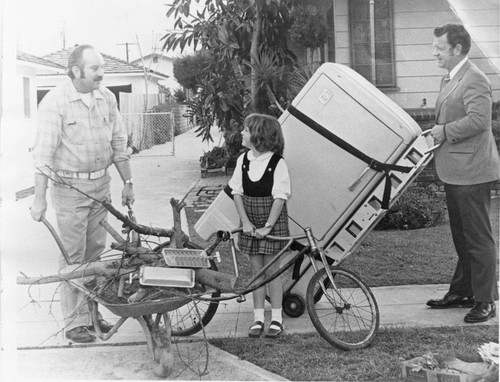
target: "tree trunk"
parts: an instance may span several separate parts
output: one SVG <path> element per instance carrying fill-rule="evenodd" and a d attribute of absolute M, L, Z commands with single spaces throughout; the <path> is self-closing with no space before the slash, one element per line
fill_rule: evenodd
<path fill-rule="evenodd" d="M 255 4 L 256 10 L 256 14 L 255 19 L 254 28 L 252 32 L 251 49 L 251 65 L 252 69 L 251 74 L 251 98 L 252 100 L 251 105 L 253 110 L 256 111 L 258 103 L 258 93 L 256 76 L 255 76 L 253 68 L 255 64 L 255 60 L 258 56 L 259 53 L 260 37 L 262 25 L 262 17 L 261 13 L 263 8 L 263 0 L 256 0 Z"/>

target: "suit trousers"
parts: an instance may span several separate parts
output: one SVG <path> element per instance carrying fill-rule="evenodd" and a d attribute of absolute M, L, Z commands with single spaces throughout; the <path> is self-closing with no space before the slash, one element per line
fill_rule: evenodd
<path fill-rule="evenodd" d="M 455 185 L 445 184 L 446 197 L 452 236 L 458 259 L 455 271 L 450 284 L 449 292 L 462 296 L 473 296 L 477 302 L 492 302 L 498 299 L 498 292 L 496 272 L 497 262 L 497 248 L 492 233 L 489 215 L 491 200 L 491 190 L 492 182 L 482 184 L 468 185 Z"/>
<path fill-rule="evenodd" d="M 54 183 L 52 193 L 54 206 L 61 240 L 68 254 L 72 264 L 78 264 L 99 259 L 106 246 L 107 232 L 100 222 L 107 217 L 107 211 L 100 203 L 65 185 Z M 69 282 L 62 282 L 60 290 L 62 312 L 64 317 L 66 331 L 81 326 L 90 326 L 92 323 L 86 295 L 77 289 L 72 287 L 71 283 L 77 283 L 81 281 L 77 279 Z M 102 177 L 94 180 L 63 178 L 65 182 L 99 201 L 110 200 L 110 178 L 107 174 Z M 60 268 L 64 268 L 67 264 L 62 255 L 59 262 Z"/>

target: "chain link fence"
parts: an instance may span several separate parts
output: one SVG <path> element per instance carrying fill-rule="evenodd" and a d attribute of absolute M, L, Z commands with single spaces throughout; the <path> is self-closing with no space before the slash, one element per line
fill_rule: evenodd
<path fill-rule="evenodd" d="M 144 149 L 149 151 L 141 153 L 145 156 L 175 156 L 175 122 L 173 113 L 169 112 L 163 112 L 159 113 L 123 113 L 122 116 L 128 132 L 128 144 L 132 149 L 134 153 L 142 152 Z"/>

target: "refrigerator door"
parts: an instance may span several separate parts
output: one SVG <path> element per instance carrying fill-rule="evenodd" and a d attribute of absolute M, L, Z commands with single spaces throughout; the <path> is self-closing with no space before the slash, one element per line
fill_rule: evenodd
<path fill-rule="evenodd" d="M 343 223 L 363 202 L 366 197 L 382 180 L 384 174 L 369 168 L 367 163 L 332 142 L 300 121 L 286 110 L 280 118 L 285 140 L 285 151 L 284 156 L 289 168 L 292 185 L 292 196 L 288 203 L 288 209 L 291 220 L 290 226 L 292 234 L 301 232 L 298 226 L 312 228 L 315 236 L 321 241 L 327 240 L 326 235 L 335 231 L 335 227 Z M 295 108 L 356 149 L 382 163 L 395 163 L 410 144 L 421 132 L 420 127 L 407 113 L 360 75 L 344 65 L 328 63 L 321 66 L 294 100 L 292 104 Z"/>

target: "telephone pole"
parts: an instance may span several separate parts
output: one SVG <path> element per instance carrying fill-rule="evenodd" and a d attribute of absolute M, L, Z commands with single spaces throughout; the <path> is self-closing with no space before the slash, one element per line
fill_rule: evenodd
<path fill-rule="evenodd" d="M 66 32 L 65 23 L 63 22 L 62 28 L 60 32 L 61 39 L 62 41 L 62 48 L 65 49 L 66 49 Z"/>
<path fill-rule="evenodd" d="M 126 61 L 129 62 L 129 45 L 137 45 L 136 43 L 132 43 L 127 42 L 123 43 L 115 44 L 117 45 L 125 45 L 126 49 Z"/>

